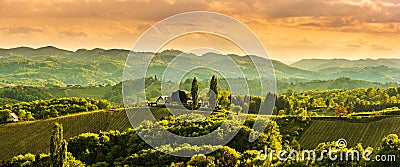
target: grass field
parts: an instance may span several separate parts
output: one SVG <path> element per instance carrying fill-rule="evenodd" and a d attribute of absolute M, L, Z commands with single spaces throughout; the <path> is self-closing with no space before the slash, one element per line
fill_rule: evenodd
<path fill-rule="evenodd" d="M 382 139 L 389 134 L 395 134 L 400 135 L 400 118 L 396 117 L 392 118 L 388 118 L 370 122 L 365 122 L 361 123 L 340 121 L 330 120 L 312 120 L 310 124 L 306 130 L 300 135 L 299 142 L 301 146 L 307 149 L 312 149 L 316 147 L 319 143 L 331 141 L 336 141 L 341 138 L 346 139 L 349 147 L 353 147 L 358 143 L 362 143 L 364 147 L 367 146 L 375 147 L 379 145 Z"/>

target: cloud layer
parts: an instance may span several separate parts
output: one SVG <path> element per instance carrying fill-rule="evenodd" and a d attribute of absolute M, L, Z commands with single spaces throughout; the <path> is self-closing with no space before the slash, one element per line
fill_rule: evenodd
<path fill-rule="evenodd" d="M 399 42 L 400 26 L 400 1 L 396 0 L 263 0 L 234 0 L 230 1 L 220 0 L 87 0 L 52 0 L 48 1 L 32 0 L 0 0 L 0 39 L 0 47 L 13 47 L 23 45 L 38 47 L 42 45 L 54 45 L 69 49 L 76 49 L 84 47 L 125 48 L 131 48 L 136 40 L 148 27 L 165 18 L 179 13 L 199 10 L 220 12 L 236 18 L 243 22 L 256 32 L 272 55 L 279 59 L 296 59 L 308 57 L 330 57 L 334 55 L 353 58 L 366 57 L 398 57 L 399 49 L 395 44 Z"/>

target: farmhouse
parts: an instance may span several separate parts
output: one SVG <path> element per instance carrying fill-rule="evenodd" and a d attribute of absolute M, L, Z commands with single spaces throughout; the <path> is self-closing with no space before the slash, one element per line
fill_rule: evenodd
<path fill-rule="evenodd" d="M 7 122 L 18 122 L 19 120 L 19 116 L 18 118 L 17 114 L 13 113 L 11 113 L 9 119 L 8 117 Z"/>
<path fill-rule="evenodd" d="M 157 106 L 162 106 L 168 104 L 172 103 L 171 102 L 171 100 L 172 98 L 168 96 L 159 96 L 159 98 L 154 102 L 150 102 L 146 105 L 150 106 L 154 106 L 152 107 Z"/>
<path fill-rule="evenodd" d="M 157 100 L 154 102 L 147 102 L 147 106 L 152 106 L 154 107 L 159 106 L 163 106 L 171 104 L 172 105 L 182 104 L 187 105 L 192 105 L 193 102 L 191 98 L 187 96 L 185 92 L 181 90 L 176 90 L 178 91 L 173 92 L 171 96 L 167 96 L 163 95 L 164 96 L 159 96 Z M 208 105 L 208 102 L 204 101 L 201 97 L 198 100 L 198 104 L 199 104 L 203 107 L 206 105 Z"/>
<path fill-rule="evenodd" d="M 171 97 L 167 96 L 160 96 L 156 101 L 157 104 L 162 104 L 160 105 L 165 104 L 169 104 L 171 101 Z"/>

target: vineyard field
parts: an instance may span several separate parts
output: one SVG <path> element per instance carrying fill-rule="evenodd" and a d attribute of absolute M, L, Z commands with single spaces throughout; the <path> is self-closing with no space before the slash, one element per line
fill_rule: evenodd
<path fill-rule="evenodd" d="M 358 143 L 362 143 L 363 146 L 375 147 L 379 145 L 383 137 L 384 137 L 390 134 L 395 134 L 400 135 L 400 118 L 395 117 L 393 118 L 382 119 L 377 121 L 360 123 L 339 121 L 331 120 L 312 120 L 310 124 L 300 136 L 299 142 L 304 148 L 308 149 L 312 149 L 316 147 L 319 143 L 325 142 L 336 141 L 341 138 L 346 139 L 349 147 L 353 147 Z"/>

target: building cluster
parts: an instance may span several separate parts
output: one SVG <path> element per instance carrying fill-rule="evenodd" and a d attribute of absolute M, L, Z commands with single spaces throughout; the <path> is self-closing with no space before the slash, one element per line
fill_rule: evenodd
<path fill-rule="evenodd" d="M 157 100 L 154 102 L 148 102 L 147 105 L 150 106 L 155 107 L 159 106 L 172 105 L 184 104 L 185 105 L 192 105 L 193 101 L 190 97 L 187 96 L 185 92 L 181 90 L 176 90 L 178 91 L 173 92 L 171 96 L 167 96 L 165 95 L 159 96 Z M 204 99 L 200 97 L 198 100 L 198 104 L 202 107 L 207 106 L 208 104 L 208 102 L 204 100 Z"/>

